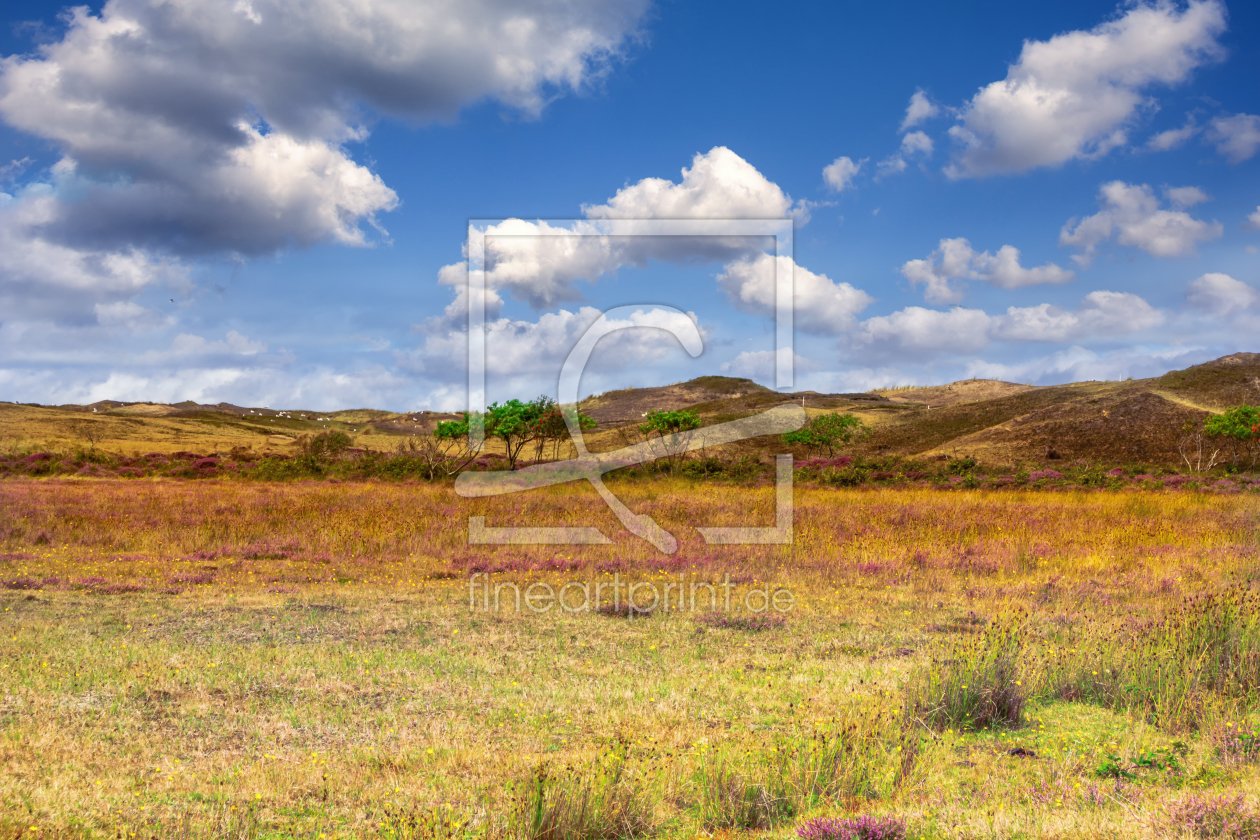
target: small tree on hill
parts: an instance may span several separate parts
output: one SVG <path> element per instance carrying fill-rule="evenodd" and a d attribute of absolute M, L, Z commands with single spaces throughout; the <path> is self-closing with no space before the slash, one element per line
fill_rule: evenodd
<path fill-rule="evenodd" d="M 665 460 L 672 471 L 687 450 L 693 432 L 700 427 L 701 423 L 699 416 L 695 411 L 681 410 L 679 411 L 650 411 L 645 416 L 645 420 L 639 427 L 640 431 L 650 439 L 654 437 L 661 446 Z"/>
<path fill-rule="evenodd" d="M 810 419 L 802 428 L 783 435 L 784 444 L 805 446 L 810 452 L 816 455 L 824 454 L 828 457 L 833 457 L 836 451 L 869 435 L 870 431 L 866 424 L 852 414 L 821 414 Z"/>
<path fill-rule="evenodd" d="M 567 420 L 575 419 L 580 430 L 594 429 L 598 423 L 575 407 L 562 407 L 552 402 L 543 412 L 536 423 L 536 460 L 541 460 L 546 445 L 551 443 L 553 460 L 559 457 L 558 451 L 561 443 L 570 438 Z"/>
<path fill-rule="evenodd" d="M 1254 469 L 1260 456 L 1260 407 L 1243 404 L 1230 409 L 1223 413 L 1208 418 L 1204 426 L 1206 435 L 1226 443 L 1230 448 L 1232 464 L 1236 468 L 1249 458 L 1249 469 Z"/>
<path fill-rule="evenodd" d="M 547 442 L 557 442 L 568 434 L 564 415 L 577 409 L 559 407 L 551 397 L 541 396 L 529 403 L 514 399 L 490 405 L 482 418 L 485 439 L 496 438 L 503 443 L 510 470 L 514 469 L 527 444 L 535 443 L 540 457 Z M 443 422 L 438 424 L 433 437 L 450 445 L 456 445 L 467 437 L 470 426 L 478 418 L 465 412 L 461 420 Z M 595 424 L 591 418 L 578 412 L 578 421 L 582 428 L 592 428 Z"/>

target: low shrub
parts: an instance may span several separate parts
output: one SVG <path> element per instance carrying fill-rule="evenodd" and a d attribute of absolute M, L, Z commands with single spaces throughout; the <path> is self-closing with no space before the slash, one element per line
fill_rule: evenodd
<path fill-rule="evenodd" d="M 840 468 L 824 468 L 819 475 L 819 479 L 822 483 L 838 487 L 849 487 L 858 486 L 866 482 L 870 474 L 868 470 L 859 466 L 852 466 Z"/>
<path fill-rule="evenodd" d="M 863 815 L 855 818 L 817 818 L 807 821 L 797 828 L 797 835 L 804 840 L 906 840 L 906 824 L 904 820 L 896 817 L 877 817 Z"/>
<path fill-rule="evenodd" d="M 1158 620 L 1129 622 L 1070 648 L 1057 647 L 1041 664 L 1047 693 L 1060 699 L 1082 700 L 1139 714 L 1152 723 L 1170 731 L 1193 731 L 1214 713 L 1235 716 L 1242 712 L 1260 687 L 1260 596 L 1248 584 L 1236 584 L 1188 597 Z"/>
<path fill-rule="evenodd" d="M 629 746 L 625 740 L 617 740 L 604 750 L 589 766 L 554 772 L 545 765 L 538 765 L 517 789 L 513 798 L 515 807 L 508 817 L 508 835 L 523 840 L 624 840 L 654 833 L 657 828 L 653 795 L 645 786 L 641 775 L 628 771 Z"/>
<path fill-rule="evenodd" d="M 1162 815 L 1163 827 L 1172 833 L 1200 840 L 1260 840 L 1260 817 L 1250 803 L 1242 796 L 1234 797 L 1222 796 L 1218 797 L 1193 796 L 1166 806 Z"/>
<path fill-rule="evenodd" d="M 911 720 L 916 720 L 933 729 L 977 730 L 1021 725 L 1028 692 L 1019 676 L 1018 661 L 1021 653 L 1023 613 L 1014 612 L 998 618 L 983 632 L 954 640 L 932 663 L 912 676 L 906 687 L 906 715 Z"/>

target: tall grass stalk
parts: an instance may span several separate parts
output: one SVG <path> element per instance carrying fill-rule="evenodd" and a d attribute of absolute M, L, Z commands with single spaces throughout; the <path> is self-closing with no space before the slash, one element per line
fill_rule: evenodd
<path fill-rule="evenodd" d="M 1255 705 L 1260 684 L 1260 595 L 1248 584 L 1234 584 L 1187 598 L 1154 621 L 1134 621 L 1109 631 L 1100 632 L 1074 646 L 1053 649 L 1047 652 L 1043 681 L 1050 697 L 1083 701 L 1132 712 L 1169 731 L 1194 730 L 1218 716 L 1233 717 Z"/>
<path fill-rule="evenodd" d="M 954 642 L 927 666 L 914 674 L 907 685 L 905 711 L 908 720 L 936 730 L 952 729 L 973 730 L 1021 725 L 1028 691 L 1018 671 L 1026 616 L 1021 609 L 1004 614 L 982 632 Z"/>

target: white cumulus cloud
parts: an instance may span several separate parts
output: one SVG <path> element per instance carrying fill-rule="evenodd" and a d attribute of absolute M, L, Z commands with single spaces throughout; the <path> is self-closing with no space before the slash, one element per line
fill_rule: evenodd
<path fill-rule="evenodd" d="M 1089 294 L 1077 309 L 1070 312 L 1048 304 L 1024 308 L 1012 307 L 994 321 L 992 333 L 995 338 L 1025 341 L 1056 342 L 1076 341 L 1085 338 L 1137 332 L 1163 324 L 1165 316 L 1138 295 L 1107 291 L 1096 291 Z"/>
<path fill-rule="evenodd" d="M 540 371 L 553 371 L 553 384 L 563 362 L 581 337 L 602 313 L 594 307 L 582 307 L 575 311 L 561 310 L 542 314 L 537 321 L 501 318 L 486 323 L 486 371 L 492 375 L 537 377 Z M 629 319 L 609 322 L 617 326 L 647 328 L 643 329 L 620 329 L 600 341 L 590 367 L 594 371 L 616 369 L 659 362 L 673 355 L 687 355 L 667 327 L 684 316 L 675 312 L 655 308 L 634 311 Z M 467 339 L 463 333 L 453 332 L 428 336 L 422 350 L 396 354 L 401 366 L 413 372 L 426 372 L 438 378 L 456 381 L 463 375 L 467 356 Z"/>
<path fill-rule="evenodd" d="M 597 6 L 568 2 L 413 2 L 409 0 L 257 0 L 234 6 L 214 0 L 109 0 L 97 16 L 83 6 L 72 11 L 65 36 L 29 56 L 13 56 L 0 62 L 0 115 L 10 126 L 53 142 L 76 169 L 78 196 L 45 225 L 67 242 L 155 247 L 182 253 L 209 251 L 266 252 L 297 242 L 362 243 L 360 222 L 392 208 L 398 200 L 376 175 L 350 158 L 344 144 L 366 138 L 362 109 L 423 119 L 448 116 L 475 100 L 490 96 L 533 115 L 555 92 L 579 87 L 615 55 L 644 12 L 645 0 L 622 0 Z"/>
<path fill-rule="evenodd" d="M 917 156 L 930 157 L 934 149 L 934 143 L 928 135 L 921 131 L 914 131 L 904 135 L 898 152 L 878 163 L 878 170 L 881 177 L 902 172 L 908 168 L 908 159 Z"/>
<path fill-rule="evenodd" d="M 793 206 L 791 198 L 776 184 L 767 179 L 753 166 L 729 148 L 720 146 L 694 157 L 691 168 L 683 168 L 681 181 L 675 183 L 666 179 L 649 177 L 621 189 L 603 205 L 582 205 L 583 214 L 592 219 L 734 219 L 783 218 L 788 216 Z"/>
<path fill-rule="evenodd" d="M 961 178 L 1020 172 L 1037 167 L 1058 165 L 1075 158 L 1098 157 L 1127 142 L 1127 131 L 1147 99 L 1145 90 L 1155 85 L 1171 85 L 1184 81 L 1195 68 L 1224 55 L 1217 39 L 1226 28 L 1226 8 L 1219 0 L 1193 0 L 1184 9 L 1167 2 L 1134 4 L 1120 17 L 1089 30 L 1062 33 L 1044 41 L 1027 41 L 1005 79 L 985 86 L 961 109 L 960 122 L 949 130 L 961 149 L 945 173 L 950 177 Z"/>
<path fill-rule="evenodd" d="M 911 97 L 899 130 L 903 132 L 926 121 L 937 115 L 940 111 L 939 107 L 930 101 L 923 89 L 918 89 Z"/>
<path fill-rule="evenodd" d="M 1179 256 L 1193 252 L 1198 243 L 1218 238 L 1223 234 L 1223 225 L 1196 219 L 1182 210 L 1163 209 L 1151 188 L 1146 185 L 1133 185 L 1114 180 L 1102 186 L 1098 198 L 1102 208 L 1098 213 L 1079 220 L 1074 218 L 1066 223 L 1060 233 L 1060 245 L 1074 247 L 1082 251 L 1072 258 L 1083 266 L 1091 262 L 1099 246 L 1114 236 L 1119 244 L 1139 248 L 1154 256 L 1165 257 Z M 1179 202 L 1189 200 L 1193 203 L 1206 199 L 1205 194 L 1195 188 L 1180 188 L 1167 193 L 1176 206 L 1187 206 Z"/>
<path fill-rule="evenodd" d="M 896 355 L 901 354 L 920 355 L 930 352 L 941 352 L 961 354 L 978 352 L 988 345 L 991 319 L 985 311 L 956 307 L 946 311 L 932 310 L 921 307 L 908 307 L 889 315 L 873 317 L 863 322 L 853 335 L 850 343 L 856 350 L 872 350 L 878 355 Z"/>
<path fill-rule="evenodd" d="M 841 192 L 851 186 L 855 177 L 858 173 L 866 159 L 855 162 L 847 156 L 841 156 L 823 169 L 824 182 L 834 191 Z"/>
<path fill-rule="evenodd" d="M 1218 153 L 1230 163 L 1239 163 L 1252 157 L 1260 147 L 1260 116 L 1248 114 L 1238 114 L 1231 116 L 1212 119 L 1206 138 L 1215 145 Z"/>
<path fill-rule="evenodd" d="M 934 354 L 961 355 L 980 353 L 994 340 L 1026 342 L 1057 342 L 1108 339 L 1117 335 L 1133 333 L 1161 325 L 1166 316 L 1138 295 L 1107 291 L 1094 291 L 1087 296 L 1075 310 L 1067 310 L 1048 304 L 1025 308 L 1010 307 L 1004 315 L 991 315 L 982 310 L 956 307 L 944 311 L 912 306 L 886 316 L 878 316 L 864 321 L 843 343 L 859 356 L 909 358 L 922 362 L 933 361 Z"/>
<path fill-rule="evenodd" d="M 742 352 L 734 359 L 721 365 L 720 372 L 731 376 L 751 379 L 758 382 L 771 383 L 775 380 L 776 362 L 777 358 L 786 358 L 791 353 L 793 369 L 796 376 L 818 370 L 822 367 L 818 362 L 799 355 L 787 348 L 778 351 L 768 350 Z"/>
<path fill-rule="evenodd" d="M 1045 284 L 1062 284 L 1074 279 L 1074 272 L 1050 262 L 1038 267 L 1026 268 L 1020 265 L 1020 250 L 1010 245 L 1004 245 L 993 254 L 988 251 L 976 252 L 966 238 L 941 239 L 938 248 L 925 259 L 911 260 L 902 265 L 901 272 L 912 284 L 925 286 L 925 298 L 930 302 L 940 304 L 959 303 L 963 297 L 963 290 L 950 282 L 957 279 L 972 279 L 984 281 L 1000 288 L 1012 289 Z"/>
<path fill-rule="evenodd" d="M 776 273 L 791 272 L 794 278 L 795 327 L 804 332 L 826 335 L 838 334 L 852 328 L 857 315 L 874 301 L 871 296 L 845 282 L 836 282 L 822 274 L 817 274 L 798 265 L 788 256 L 772 256 L 764 253 L 751 257 L 744 257 L 728 264 L 718 278 L 718 283 L 736 308 L 751 314 L 773 317 L 776 303 Z"/>
<path fill-rule="evenodd" d="M 1260 308 L 1260 292 L 1247 284 L 1223 273 L 1206 273 L 1192 282 L 1187 291 L 1187 302 L 1190 307 L 1210 315 L 1225 317 L 1249 310 Z"/>
<path fill-rule="evenodd" d="M 1165 130 L 1150 137 L 1145 145 L 1149 151 L 1168 151 L 1178 148 L 1201 131 L 1201 127 L 1196 124 L 1193 117 L 1189 117 L 1184 125 L 1180 128 Z"/>
<path fill-rule="evenodd" d="M 487 306 L 498 306 L 500 291 L 542 310 L 556 303 L 583 299 L 578 283 L 590 283 L 623 267 L 642 266 L 652 259 L 683 263 L 736 260 L 760 254 L 770 242 L 763 237 L 721 236 L 722 220 L 786 218 L 802 206 L 745 160 L 725 147 L 716 147 L 705 154 L 697 154 L 678 182 L 649 177 L 624 187 L 605 203 L 582 205 L 586 218 L 563 225 L 513 219 L 485 228 L 485 284 L 490 293 Z M 605 220 L 626 220 L 631 234 L 635 229 L 634 221 L 658 219 L 714 220 L 713 235 L 681 236 L 607 236 L 598 223 Z M 439 273 L 439 282 L 462 288 L 468 267 L 462 262 L 444 267 Z M 452 325 L 462 319 L 466 304 L 458 296 L 445 317 Z M 813 274 L 798 268 L 801 288 L 811 288 Z"/>

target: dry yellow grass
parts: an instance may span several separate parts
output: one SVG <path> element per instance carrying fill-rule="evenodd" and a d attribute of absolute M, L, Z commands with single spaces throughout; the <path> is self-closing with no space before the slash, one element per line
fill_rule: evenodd
<path fill-rule="evenodd" d="M 701 829 L 694 807 L 703 770 L 721 760 L 752 772 L 794 739 L 877 709 L 894 718 L 906 676 L 973 621 L 1023 607 L 1035 636 L 1156 616 L 1188 594 L 1258 572 L 1260 506 L 1254 496 L 1195 493 L 1081 493 L 798 490 L 794 546 L 709 548 L 691 526 L 768 524 L 773 490 L 664 480 L 613 484 L 624 500 L 679 535 L 683 549 L 671 559 L 626 536 L 591 491 L 564 488 L 469 504 L 441 485 L 10 481 L 0 488 L 0 641 L 0 836 L 120 836 L 405 837 L 398 815 L 450 804 L 476 815 L 474 833 L 514 810 L 513 789 L 538 764 L 585 766 L 612 738 L 630 741 L 628 767 L 654 791 L 660 833 L 687 837 Z M 1250 764 L 1224 766 L 1211 747 L 1212 719 L 1200 734 L 1169 734 L 1119 710 L 1044 699 L 1023 728 L 997 733 L 915 733 L 916 761 L 903 763 L 890 740 L 870 800 L 839 797 L 817 811 L 901 814 L 921 837 L 1160 837 L 1160 804 L 1200 789 L 1254 794 L 1260 777 Z M 643 582 L 737 579 L 738 597 L 765 581 L 792 591 L 797 601 L 782 627 L 757 632 L 706 625 L 686 610 L 630 620 L 606 615 L 469 610 L 469 574 L 479 570 L 516 583 L 607 580 L 611 572 Z M 489 524 L 595 524 L 617 537 L 615 546 L 582 548 L 468 547 L 465 517 L 486 514 Z M 1146 770 L 1119 790 L 1094 773 L 1103 757 L 1166 748 L 1178 738 L 1190 744 L 1182 774 Z M 1038 759 L 1011 758 L 1013 745 L 1034 750 Z"/>

